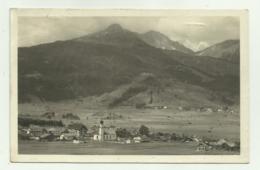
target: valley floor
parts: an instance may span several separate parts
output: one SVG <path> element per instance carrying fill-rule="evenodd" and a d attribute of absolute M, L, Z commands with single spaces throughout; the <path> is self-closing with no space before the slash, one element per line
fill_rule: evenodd
<path fill-rule="evenodd" d="M 170 107 L 161 110 L 155 109 L 136 109 L 132 107 L 124 107 L 112 109 L 100 108 L 98 109 L 86 107 L 72 103 L 52 103 L 54 104 L 40 105 L 25 104 L 19 105 L 19 114 L 28 114 L 37 117 L 41 117 L 42 114 L 49 111 L 55 112 L 55 118 L 52 120 L 62 120 L 66 125 L 72 122 L 78 121 L 86 125 L 89 130 L 93 125 L 98 125 L 100 120 L 104 120 L 106 126 L 114 125 L 117 128 L 137 129 L 142 125 L 147 126 L 151 132 L 175 133 L 180 135 L 195 136 L 203 138 L 216 139 L 216 140 L 223 139 L 234 142 L 240 142 L 240 118 L 238 108 L 232 108 L 233 112 L 232 113 L 223 111 L 219 112 L 210 112 L 204 111 L 202 112 L 194 110 L 186 111 L 181 111 L 174 107 Z M 232 151 L 214 150 L 200 152 L 196 152 L 197 144 L 192 142 L 188 143 L 176 142 L 154 142 L 135 144 L 101 143 L 97 143 L 91 142 L 76 144 L 65 142 L 50 142 L 28 141 L 20 141 L 18 146 L 20 154 L 102 154 L 117 154 L 122 155 L 126 154 L 143 155 L 147 154 L 172 155 L 207 154 L 211 155 L 218 154 L 239 154 L 239 152 Z M 64 113 L 72 113 L 80 117 L 80 120 L 68 120 L 61 118 Z M 118 116 L 113 119 L 106 119 L 111 114 Z"/>
<path fill-rule="evenodd" d="M 71 142 L 49 142 L 27 141 L 20 141 L 18 147 L 19 145 L 19 154 L 37 154 L 46 155 L 44 154 L 67 155 L 237 155 L 240 153 L 237 151 L 211 150 L 207 151 L 196 151 L 197 145 L 192 142 L 188 143 L 174 142 L 154 142 L 134 144 L 123 144 L 103 142 L 104 143 L 93 142 L 74 144 Z"/>
<path fill-rule="evenodd" d="M 205 111 L 201 112 L 196 110 L 185 111 L 181 111 L 174 107 L 169 107 L 166 109 L 159 110 L 155 109 L 136 109 L 132 107 L 124 107 L 112 109 L 102 108 L 90 108 L 90 107 L 70 102 L 66 103 L 62 102 L 63 103 L 48 103 L 48 105 L 39 104 L 41 105 L 25 104 L 19 105 L 19 114 L 29 114 L 38 117 L 42 115 L 43 113 L 51 111 L 56 113 L 55 120 L 62 120 L 65 124 L 69 124 L 70 122 L 74 122 L 77 120 L 70 120 L 62 119 L 62 115 L 66 113 L 72 113 L 80 117 L 79 123 L 80 122 L 84 124 L 89 128 L 95 125 L 99 125 L 100 120 L 104 120 L 106 126 L 114 125 L 118 128 L 137 129 L 142 125 L 147 126 L 151 132 L 177 133 L 178 134 L 193 135 L 215 139 L 219 139 L 224 138 L 233 141 L 240 141 L 240 116 L 238 106 L 231 109 L 235 112 L 231 113 L 225 111 L 219 112 L 209 112 Z M 106 118 L 111 114 L 117 116 L 116 118 L 108 119 Z"/>

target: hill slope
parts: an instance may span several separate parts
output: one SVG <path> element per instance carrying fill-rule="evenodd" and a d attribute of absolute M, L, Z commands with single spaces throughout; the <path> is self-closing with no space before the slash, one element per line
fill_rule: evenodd
<path fill-rule="evenodd" d="M 66 41 L 62 41 L 30 47 L 18 49 L 19 74 L 18 77 L 19 102 L 30 102 L 39 99 L 42 101 L 56 101 L 91 96 L 102 96 L 107 93 L 113 93 L 125 86 L 131 85 L 141 75 L 145 73 L 154 75 L 153 82 L 159 82 L 159 86 L 169 90 L 175 88 L 174 84 L 181 84 L 180 88 L 187 93 L 195 92 L 194 88 L 187 88 L 197 86 L 206 91 L 212 92 L 218 91 L 226 95 L 239 95 L 239 91 L 238 74 L 234 71 L 230 71 L 229 62 L 215 59 L 208 59 L 204 57 L 196 61 L 195 56 L 172 50 L 163 50 L 152 46 L 143 41 L 138 34 L 124 29 L 119 25 L 115 24 L 110 26 L 105 30 L 71 40 Z M 140 94 L 145 93 L 152 89 L 148 83 L 142 85 L 142 88 L 133 89 L 124 95 L 126 102 Z M 161 93 L 161 98 L 167 98 L 167 93 Z M 199 96 L 196 101 L 205 101 Z M 113 103 L 114 99 L 110 99 L 108 103 Z M 168 98 L 169 102 L 176 99 Z M 201 94 L 206 95 L 206 93 Z"/>
<path fill-rule="evenodd" d="M 227 40 L 222 42 L 221 42 L 207 48 L 203 50 L 196 53 L 197 55 L 202 56 L 208 56 L 212 57 L 229 61 L 235 63 L 239 63 L 240 57 L 240 41 L 238 40 Z"/>

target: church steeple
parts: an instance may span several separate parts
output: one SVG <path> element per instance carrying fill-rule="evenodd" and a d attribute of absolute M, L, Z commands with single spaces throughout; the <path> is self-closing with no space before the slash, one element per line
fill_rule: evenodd
<path fill-rule="evenodd" d="M 102 120 L 100 121 L 99 130 L 99 141 L 103 141 L 104 139 L 104 131 L 103 127 L 104 121 Z"/>

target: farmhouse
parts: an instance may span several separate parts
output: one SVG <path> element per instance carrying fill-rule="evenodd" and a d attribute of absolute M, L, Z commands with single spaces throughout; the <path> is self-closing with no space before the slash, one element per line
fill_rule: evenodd
<path fill-rule="evenodd" d="M 55 117 L 55 112 L 47 112 L 42 115 L 41 116 L 46 118 L 51 119 Z"/>
<path fill-rule="evenodd" d="M 104 122 L 102 121 L 100 121 L 99 129 L 97 134 L 94 134 L 93 139 L 93 140 L 98 141 L 107 141 L 116 140 L 117 136 L 116 138 L 116 131 L 115 127 L 106 127 L 104 126 Z"/>
<path fill-rule="evenodd" d="M 35 137 L 39 137 L 44 134 L 48 133 L 46 129 L 42 127 L 34 125 L 30 125 L 29 130 L 28 128 L 27 134 L 30 134 Z"/>
<path fill-rule="evenodd" d="M 65 130 L 65 128 L 63 127 L 47 127 L 49 128 L 45 128 L 49 134 L 52 134 L 54 136 L 60 136 Z"/>
<path fill-rule="evenodd" d="M 71 129 L 66 129 L 60 136 L 60 140 L 66 140 L 70 141 L 76 139 L 78 139 L 80 136 L 80 131 L 79 130 Z"/>
<path fill-rule="evenodd" d="M 141 143 L 142 138 L 139 136 L 133 138 L 134 143 Z"/>
<path fill-rule="evenodd" d="M 80 136 L 73 134 L 75 133 L 65 133 L 61 134 L 59 139 L 61 140 L 65 140 L 70 141 L 76 139 L 80 138 L 78 137 Z"/>

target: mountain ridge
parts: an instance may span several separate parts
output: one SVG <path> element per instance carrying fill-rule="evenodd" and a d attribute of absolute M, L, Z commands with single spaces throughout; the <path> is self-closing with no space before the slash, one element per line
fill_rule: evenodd
<path fill-rule="evenodd" d="M 225 60 L 230 62 L 239 63 L 240 57 L 240 40 L 227 40 L 220 42 L 213 45 L 203 50 L 197 52 L 196 55 L 203 56 L 208 56 L 216 58 Z"/>
<path fill-rule="evenodd" d="M 169 50 L 176 50 L 185 53 L 189 54 L 193 54 L 195 52 L 190 49 L 186 47 L 182 44 L 181 44 L 177 41 L 173 41 L 165 35 L 159 32 L 150 30 L 152 31 L 145 32 L 147 33 L 140 34 L 141 39 L 150 45 L 155 47 L 158 48 Z"/>
<path fill-rule="evenodd" d="M 200 86 L 200 88 L 214 92 L 219 91 L 223 96 L 235 95 L 239 95 L 237 84 L 232 84 L 233 80 L 237 81 L 239 74 L 229 68 L 229 62 L 222 61 L 217 59 L 210 59 L 203 56 L 196 56 L 174 50 L 164 50 L 148 44 L 140 38 L 139 34 L 122 28 L 120 25 L 113 25 L 105 29 L 98 32 L 70 40 L 61 41 L 30 47 L 22 48 L 18 48 L 18 82 L 19 102 L 31 102 L 31 96 L 35 96 L 44 101 L 57 101 L 92 96 L 101 96 L 106 93 L 111 93 L 121 87 L 131 83 L 137 77 L 144 73 L 152 74 L 156 79 L 161 80 L 163 86 L 169 83 L 170 87 L 166 87 L 173 90 L 174 86 L 172 82 L 181 83 L 183 87 L 188 86 Z M 194 88 L 187 88 L 193 93 Z M 221 82 L 221 89 L 217 86 Z M 187 97 L 183 97 L 187 101 Z M 170 97 L 169 100 L 174 100 Z M 163 97 L 165 94 L 159 97 Z"/>

